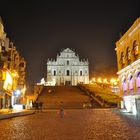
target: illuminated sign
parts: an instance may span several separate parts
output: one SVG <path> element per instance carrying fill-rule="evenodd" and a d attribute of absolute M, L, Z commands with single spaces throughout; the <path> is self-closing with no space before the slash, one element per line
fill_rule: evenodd
<path fill-rule="evenodd" d="M 11 75 L 7 70 L 6 72 L 6 77 L 4 82 L 3 89 L 11 91 L 9 90 L 13 90 L 12 89 L 13 80 Z"/>

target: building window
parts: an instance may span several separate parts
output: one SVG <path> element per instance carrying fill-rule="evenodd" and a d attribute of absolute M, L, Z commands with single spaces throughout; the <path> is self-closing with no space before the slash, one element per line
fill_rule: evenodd
<path fill-rule="evenodd" d="M 122 85 L 123 95 L 124 97 L 127 93 L 127 86 L 126 79 L 125 77 L 122 81 Z"/>
<path fill-rule="evenodd" d="M 67 61 L 67 65 L 69 65 L 69 61 Z"/>
<path fill-rule="evenodd" d="M 54 76 L 56 76 L 56 70 L 54 70 Z"/>
<path fill-rule="evenodd" d="M 82 71 L 80 71 L 80 76 L 82 76 Z"/>
<path fill-rule="evenodd" d="M 70 74 L 70 71 L 68 69 L 67 71 L 67 76 L 71 75 Z"/>
<path fill-rule="evenodd" d="M 20 63 L 19 66 L 20 67 L 24 67 L 24 63 Z"/>
<path fill-rule="evenodd" d="M 140 72 L 138 72 L 136 76 L 136 84 L 137 92 L 140 92 Z"/>
<path fill-rule="evenodd" d="M 131 59 L 131 52 L 129 47 L 127 47 L 126 54 L 127 61 L 130 61 Z"/>
<path fill-rule="evenodd" d="M 131 74 L 128 79 L 129 89 L 130 94 L 133 93 L 134 88 L 133 85 L 133 76 Z"/>
<path fill-rule="evenodd" d="M 136 39 L 133 44 L 133 52 L 135 58 L 138 54 L 138 45 Z"/>
<path fill-rule="evenodd" d="M 5 51 L 5 46 L 2 46 L 2 51 Z"/>

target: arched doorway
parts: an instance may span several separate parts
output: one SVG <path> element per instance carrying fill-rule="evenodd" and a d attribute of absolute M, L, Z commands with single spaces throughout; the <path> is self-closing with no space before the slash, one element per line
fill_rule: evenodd
<path fill-rule="evenodd" d="M 127 85 L 125 76 L 122 80 L 122 86 L 123 96 L 126 96 L 127 92 Z"/>
<path fill-rule="evenodd" d="M 133 77 L 131 73 L 128 77 L 129 92 L 131 96 L 134 92 L 133 79 Z"/>
<path fill-rule="evenodd" d="M 136 91 L 140 93 L 140 72 L 139 70 L 136 74 Z"/>
<path fill-rule="evenodd" d="M 66 70 L 66 75 L 65 84 L 66 86 L 70 86 L 72 84 L 71 81 L 71 75 L 70 70 Z"/>

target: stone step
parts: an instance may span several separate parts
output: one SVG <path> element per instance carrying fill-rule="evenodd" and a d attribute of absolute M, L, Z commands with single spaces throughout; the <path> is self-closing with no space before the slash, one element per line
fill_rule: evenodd
<path fill-rule="evenodd" d="M 59 108 L 60 106 L 60 102 L 63 101 L 64 108 L 83 108 L 83 104 L 86 102 L 89 102 L 89 97 L 83 92 L 75 86 L 47 86 L 49 87 L 44 87 L 44 88 L 38 99 L 38 102 L 43 102 L 43 108 Z"/>

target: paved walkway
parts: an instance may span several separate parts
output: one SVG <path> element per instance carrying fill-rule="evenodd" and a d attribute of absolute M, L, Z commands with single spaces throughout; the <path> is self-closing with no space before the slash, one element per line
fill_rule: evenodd
<path fill-rule="evenodd" d="M 110 109 L 88 110 L 76 109 L 74 110 L 66 110 L 66 114 L 64 118 L 60 118 L 57 111 L 49 111 L 39 112 L 33 115 L 31 115 L 4 120 L 0 120 L 0 139 L 5 140 L 139 140 L 140 138 L 140 121 L 135 118 L 130 118 L 125 115 L 117 113 Z"/>
<path fill-rule="evenodd" d="M 0 109 L 0 120 L 3 119 L 8 119 L 9 118 L 21 116 L 33 114 L 35 111 L 27 110 L 26 109 L 22 110 L 14 110 L 4 109 Z"/>

